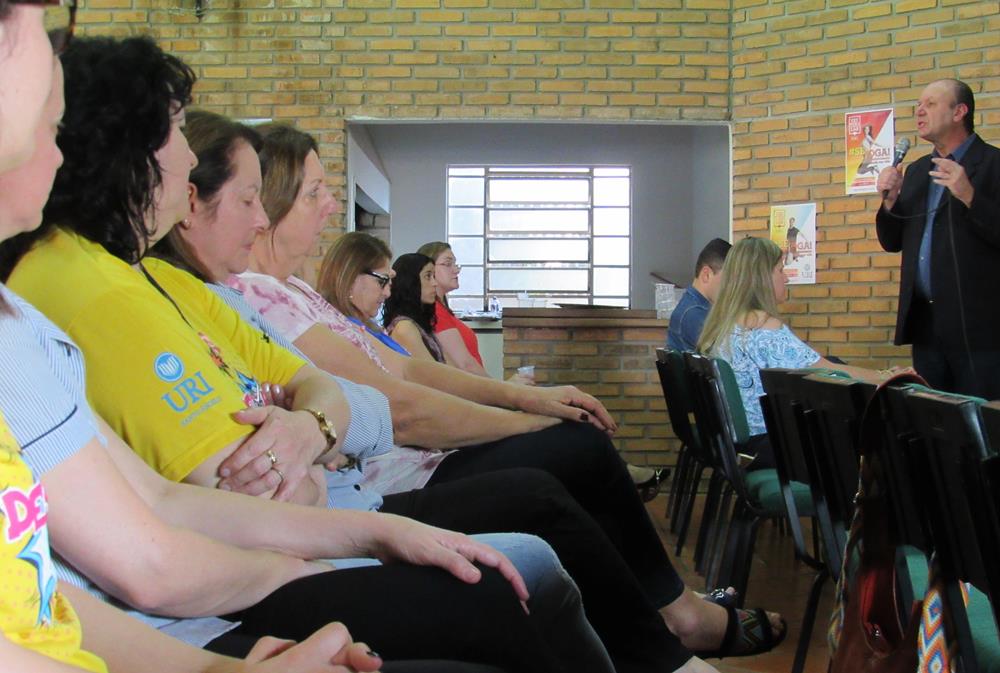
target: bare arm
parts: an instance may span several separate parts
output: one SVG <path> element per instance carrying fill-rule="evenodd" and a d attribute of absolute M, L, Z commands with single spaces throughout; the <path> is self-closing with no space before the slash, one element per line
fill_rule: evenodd
<path fill-rule="evenodd" d="M 823 356 L 814 366 L 832 369 L 844 372 L 850 375 L 854 378 L 875 383 L 879 383 L 884 380 L 885 376 L 877 371 L 861 367 L 840 364 L 832 362 Z"/>
<path fill-rule="evenodd" d="M 52 545 L 65 559 L 105 591 L 146 612 L 182 617 L 224 614 L 255 604 L 276 588 L 292 580 L 324 570 L 324 566 L 265 552 L 249 552 L 215 542 L 201 535 L 166 524 L 155 515 L 117 469 L 96 437 L 77 453 L 45 474 L 42 479 L 49 498 L 48 518 Z M 107 437 L 110 444 L 123 444 L 113 433 Z"/>
<path fill-rule="evenodd" d="M 315 367 L 307 366 L 301 368 L 285 387 L 287 396 L 291 401 L 291 412 L 276 405 L 244 410 L 234 416 L 237 421 L 258 427 L 250 436 L 222 449 L 200 466 L 189 481 L 205 485 L 214 485 L 217 478 L 222 477 L 219 486 L 252 495 L 264 494 L 275 499 L 324 506 L 326 502 L 325 476 L 319 464 L 337 464 L 341 459 L 338 449 L 350 420 L 350 410 L 338 384 Z M 317 418 L 305 409 L 321 412 L 334 428 L 337 438 L 332 448 L 328 448 L 327 436 L 321 431 Z"/>
<path fill-rule="evenodd" d="M 427 360 L 434 361 L 433 357 L 426 347 L 417 327 L 409 320 L 399 320 L 390 335 L 410 353 L 412 357 Z"/>
<path fill-rule="evenodd" d="M 454 328 L 435 333 L 442 346 L 446 359 L 449 364 L 469 373 L 485 377 L 489 376 L 482 365 L 476 360 L 468 350 L 458 330 Z"/>
<path fill-rule="evenodd" d="M 497 568 L 524 598 L 527 594 L 522 580 L 510 562 L 502 554 L 461 534 L 443 530 L 400 517 L 385 514 L 294 505 L 245 496 L 225 491 L 169 481 L 152 470 L 121 441 L 109 441 L 107 452 L 121 473 L 155 515 L 168 524 L 197 531 L 210 537 L 243 548 L 272 550 L 300 558 L 376 557 L 386 562 L 404 560 L 415 564 L 439 566 L 466 582 L 477 582 L 480 574 L 471 561 Z M 102 421 L 102 431 L 114 436 Z"/>
<path fill-rule="evenodd" d="M 566 420 L 590 422 L 599 428 L 613 433 L 618 428 L 607 411 L 597 399 L 572 386 L 548 387 L 535 388 L 476 375 L 449 365 L 405 356 L 389 348 L 376 339 L 369 338 L 383 363 L 392 375 L 468 400 L 484 405 L 523 411 Z"/>
<path fill-rule="evenodd" d="M 294 342 L 320 368 L 358 383 L 375 387 L 389 398 L 396 441 L 400 444 L 445 449 L 486 442 L 546 428 L 558 422 L 556 418 L 547 418 L 484 406 L 405 381 L 386 373 L 348 341 L 322 325 L 316 324 Z M 385 348 L 400 360 L 389 359 L 386 363 L 389 367 L 416 361 Z M 463 418 L 463 423 L 444 423 L 445 418 Z M 439 363 L 429 362 L 450 372 L 458 371 Z"/>
<path fill-rule="evenodd" d="M 382 662 L 365 654 L 367 645 L 352 643 L 346 628 L 339 624 L 328 625 L 299 645 L 271 638 L 262 638 L 244 660 L 237 660 L 192 647 L 157 631 L 70 585 L 60 583 L 60 590 L 66 594 L 80 618 L 83 632 L 83 648 L 103 658 L 111 671 L 141 671 L 148 673 L 348 673 L 354 671 L 374 671 Z M 60 668 L 29 668 L 31 672 L 81 671 L 76 668 L 65 666 Z"/>

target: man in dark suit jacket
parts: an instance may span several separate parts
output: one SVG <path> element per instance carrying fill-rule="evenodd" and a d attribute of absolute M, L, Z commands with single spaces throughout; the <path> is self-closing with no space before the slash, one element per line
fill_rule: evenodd
<path fill-rule="evenodd" d="M 924 89 L 916 107 L 917 135 L 934 146 L 933 153 L 914 161 L 903 176 L 901 168 L 884 168 L 876 184 L 884 199 L 876 218 L 877 235 L 884 250 L 902 253 L 899 303 L 895 344 L 912 343 L 914 367 L 934 388 L 1000 399 L 1000 150 L 982 141 L 973 131 L 974 97 L 968 85 L 957 80 L 946 79 L 933 82 Z"/>

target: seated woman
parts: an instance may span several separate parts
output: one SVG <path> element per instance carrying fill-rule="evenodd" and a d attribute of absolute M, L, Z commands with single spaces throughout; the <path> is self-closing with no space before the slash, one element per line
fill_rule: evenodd
<path fill-rule="evenodd" d="M 764 393 L 759 370 L 765 368 L 789 368 L 820 367 L 844 371 L 859 379 L 878 381 L 881 376 L 875 371 L 831 362 L 797 337 L 779 317 L 778 306 L 787 299 L 787 279 L 783 271 L 784 256 L 780 247 L 768 239 L 747 237 L 735 244 L 728 254 L 723 269 L 723 279 L 717 300 L 713 303 L 698 343 L 699 352 L 723 358 L 730 364 L 734 371 L 747 417 L 751 436 L 748 449 L 757 455 L 748 470 L 774 467 L 773 453 L 767 438 L 763 415 L 759 400 Z"/>
<path fill-rule="evenodd" d="M 454 315 L 447 303 L 447 294 L 459 288 L 461 267 L 448 243 L 438 241 L 424 244 L 418 249 L 418 253 L 433 259 L 437 284 L 435 308 L 435 334 L 442 346 L 447 363 L 474 374 L 482 376 L 487 376 L 478 347 L 478 339 L 473 331 Z"/>
<path fill-rule="evenodd" d="M 560 553 L 582 567 L 575 572 L 588 587 L 588 612 L 599 626 L 608 646 L 614 650 L 617 669 L 625 671 L 670 666 L 673 641 L 658 613 L 648 607 L 642 591 L 596 525 L 550 476 L 530 470 L 505 469 L 379 499 L 382 511 L 413 516 L 421 520 L 447 522 L 450 527 L 469 530 L 489 530 L 491 526 L 509 530 L 528 530 L 551 540 Z M 250 163 L 255 132 L 217 115 L 197 111 L 190 114 L 186 131 L 199 157 L 199 166 L 191 173 L 197 196 L 192 197 L 192 214 L 189 222 L 175 228 L 157 247 L 157 252 L 196 272 L 204 281 L 219 280 L 246 266 L 246 236 L 258 227 L 258 217 L 246 217 L 245 192 L 260 182 L 259 168 Z M 579 658 L 591 670 L 598 665 L 594 656 L 582 648 Z M 273 329 L 257 315 L 252 319 L 266 330 Z M 370 461 L 363 461 L 365 475 L 372 471 Z M 276 342 L 283 337 L 268 331 Z M 504 493 L 508 498 L 497 499 L 495 493 Z M 364 498 L 365 487 L 362 483 L 358 489 Z"/>
<path fill-rule="evenodd" d="M 383 320 L 386 332 L 409 352 L 414 357 L 433 360 L 442 363 L 446 362 L 442 347 L 434 332 L 436 320 L 435 310 L 437 285 L 434 262 L 428 257 L 419 253 L 408 253 L 398 257 L 391 267 L 395 275 L 392 280 L 391 292 L 383 306 Z"/>
<path fill-rule="evenodd" d="M 386 497 L 383 509 L 462 529 L 483 525 L 484 508 L 472 507 L 468 492 L 455 492 L 465 482 L 495 480 L 488 492 L 505 494 L 496 501 L 516 529 L 537 533 L 552 543 L 587 598 L 588 614 L 621 669 L 620 658 L 655 660 L 665 645 L 662 619 L 639 608 L 629 621 L 602 606 L 649 602 L 663 607 L 664 618 L 696 648 L 710 650 L 719 646 L 730 612 L 695 598 L 678 579 L 613 449 L 601 435 L 584 425 L 565 426 L 563 436 L 541 437 L 521 446 L 509 440 L 451 453 L 422 481 L 430 487 Z M 327 363 L 327 369 L 375 384 L 392 398 L 398 388 L 374 359 L 357 357 L 357 348 L 394 352 L 377 342 L 369 342 L 364 334 L 300 280 L 290 276 L 283 281 L 265 274 L 244 274 L 231 281 L 246 292 L 245 298 L 263 307 L 268 315 L 294 327 L 283 335 Z M 305 149 L 297 154 L 273 139 L 278 129 L 270 129 L 261 154 L 272 161 L 263 186 L 265 209 L 274 191 L 273 175 L 292 183 L 298 198 L 284 201 L 282 220 L 268 231 L 256 252 L 286 269 L 298 266 L 308 249 L 303 239 L 314 241 L 320 227 L 316 220 L 329 214 L 323 181 L 301 175 L 307 158 L 309 170 L 322 170 L 309 137 L 282 127 L 280 134 L 301 141 Z M 254 227 L 237 210 L 194 202 L 191 225 L 178 227 L 167 242 L 180 237 L 183 244 L 173 246 L 187 257 L 186 266 L 200 269 L 204 279 L 218 281 L 247 264 L 245 245 Z M 521 470 L 521 462 L 553 469 L 559 464 L 566 485 L 582 494 L 572 498 L 561 484 L 542 472 Z M 188 133 L 199 137 L 201 124 L 223 125 L 216 115 L 193 114 Z M 726 652 L 747 652 L 740 638 L 741 630 L 734 627 Z M 468 471 L 441 469 L 463 454 L 469 455 Z M 464 405 L 442 408 L 442 418 L 463 417 Z M 329 339 L 327 352 L 310 346 L 312 337 L 323 343 L 322 337 Z M 556 524 L 552 517 L 559 510 L 573 525 Z M 627 626 L 641 617 L 649 633 Z M 206 183 L 221 184 L 228 179 L 203 176 Z M 550 504 L 533 510 L 543 493 Z M 617 549 L 604 542 L 607 536 L 616 541 Z M 592 519 L 580 510 L 581 505 L 594 514 Z M 433 391 L 427 390 L 421 397 L 430 401 Z M 434 499 L 436 506 L 416 505 Z M 239 185 L 235 173 L 223 171 Z M 197 185 L 203 170 L 194 171 Z M 615 566 L 615 572 L 597 569 Z M 376 278 L 365 275 L 377 288 Z M 364 473 L 373 471 L 369 460 Z M 483 383 L 506 386 L 476 378 Z"/>
<path fill-rule="evenodd" d="M 317 284 L 324 299 L 364 333 L 369 340 L 373 340 L 405 357 L 410 357 L 410 352 L 386 332 L 377 322 L 383 304 L 394 290 L 393 284 L 397 273 L 389 267 L 392 252 L 383 241 L 373 236 L 359 232 L 348 232 L 338 237 L 331 245 L 321 267 Z"/>
<path fill-rule="evenodd" d="M 77 582 L 81 578 L 48 550 L 50 536 L 65 556 L 85 565 L 96 558 L 99 579 L 144 600 L 162 590 L 175 602 L 188 600 L 190 589 L 219 606 L 230 590 L 225 581 L 245 568 L 251 573 L 238 592 L 253 595 L 255 585 L 269 592 L 269 582 L 295 567 L 294 577 L 311 565 L 295 559 L 225 548 L 158 522 L 136 493 L 123 489 L 121 475 L 107 462 L 97 437 L 94 419 L 83 396 L 82 361 L 72 341 L 24 302 L 0 285 L 0 484 L 0 515 L 5 533 L 0 549 L 0 572 L 5 588 L 0 607 L 0 657 L 6 670 L 103 672 L 109 669 L 176 673 L 214 670 L 305 673 L 371 671 L 381 663 L 363 644 L 354 644 L 340 624 L 327 625 L 298 647 L 270 638 L 257 642 L 242 663 L 190 647 L 148 627 L 70 584 L 56 584 L 56 574 Z M 54 142 L 63 108 L 61 68 L 53 72 L 52 53 L 42 29 L 42 7 L 14 6 L 0 0 L 0 91 L 7 91 L 9 68 L 32 84 L 23 90 L 17 106 L 0 106 L 0 134 L 6 139 L 0 151 L 0 241 L 38 225 L 54 172 L 63 158 Z M 35 82 L 47 82 L 52 86 L 48 101 L 29 136 L 7 140 L 6 131 L 22 127 L 35 108 Z M 156 477 L 114 435 L 106 434 L 107 449 L 143 467 L 140 473 Z M 220 492 L 214 506 L 225 512 L 225 502 L 242 504 L 253 500 Z M 387 665 L 384 671 L 437 672 L 420 664 Z M 189 501 L 183 506 L 203 522 L 202 510 L 216 511 Z M 169 492 L 146 480 L 141 487 L 144 495 Z M 145 574 L 144 588 L 133 587 L 130 576 L 135 569 Z M 481 668 L 446 664 L 453 673 L 470 673 Z M 11 158 L 30 146 L 25 163 L 17 167 Z M 67 38 L 71 30 L 54 33 L 53 46 Z M 165 568 L 157 559 L 173 558 L 175 562 Z M 73 16 L 67 11 L 63 18 L 71 29 Z"/>
<path fill-rule="evenodd" d="M 41 476 L 51 503 L 46 512 L 59 576 L 109 601 L 103 590 L 150 613 L 188 617 L 231 614 L 241 625 L 217 619 L 175 620 L 146 617 L 167 629 L 179 628 L 192 642 L 246 654 L 249 638 L 270 632 L 301 639 L 339 615 L 395 659 L 443 654 L 494 663 L 513 670 L 561 670 L 561 659 L 517 601 L 528 597 L 517 572 L 501 554 L 462 535 L 379 514 L 307 508 L 166 482 L 141 462 L 106 424 L 90 415 L 87 393 L 111 413 L 111 420 L 152 456 L 174 451 L 210 457 L 224 440 L 229 412 L 257 400 L 259 387 L 249 368 L 237 386 L 233 371 L 251 350 L 265 364 L 280 353 L 236 318 L 212 322 L 202 312 L 227 313 L 197 280 L 184 285 L 179 276 L 136 268 L 107 252 L 106 244 L 135 260 L 187 210 L 187 173 L 194 160 L 179 129 L 194 76 L 188 68 L 142 37 L 118 42 L 105 39 L 77 40 L 63 56 L 68 73 L 66 125 L 59 132 L 65 159 L 50 205 L 47 231 L 14 274 L 27 291 L 54 308 L 69 330 L 95 344 L 93 332 L 109 326 L 100 342 L 119 354 L 116 386 L 92 386 L 111 355 L 94 348 L 85 389 L 83 359 L 74 341 L 22 299 L 0 286 L 9 314 L 0 319 L 0 406 L 26 461 Z M 0 222 L 4 237 L 38 227 L 44 194 L 62 157 L 53 142 L 58 119 L 48 119 L 40 130 L 48 134 L 48 150 L 20 170 L 0 176 Z M 120 374 L 148 369 L 167 389 L 140 412 L 123 417 L 121 399 L 150 394 Z M 301 395 L 320 397 L 334 384 L 325 373 L 311 373 L 298 361 L 291 379 L 301 375 L 313 391 L 290 386 L 293 408 Z M 414 563 L 340 569 L 302 559 L 359 556 Z M 195 441 L 173 430 L 213 414 L 214 405 L 222 409 Z M 189 348 L 176 336 L 197 326 L 199 343 L 213 334 L 212 347 Z M 316 423 L 315 444 L 329 450 L 333 430 Z M 50 303 L 53 281 L 82 290 Z M 485 612 L 504 625 L 480 630 L 471 616 Z M 263 458 L 277 471 L 282 464 L 268 454 L 289 448 L 271 440 Z M 429 601 L 445 602 L 432 624 L 422 617 Z M 2 244 L 8 260 L 32 239 Z M 375 593 L 391 621 L 370 608 Z M 337 395 L 330 395 L 320 407 L 336 413 Z M 537 548 L 537 540 L 517 535 L 514 543 Z M 274 419 L 291 413 L 261 406 Z M 240 546 L 216 543 L 185 527 Z M 246 426 L 251 441 L 267 436 Z M 448 568 L 456 578 L 421 564 Z M 80 229 L 106 243 L 89 241 Z M 121 157 L 110 164 L 96 157 Z"/>

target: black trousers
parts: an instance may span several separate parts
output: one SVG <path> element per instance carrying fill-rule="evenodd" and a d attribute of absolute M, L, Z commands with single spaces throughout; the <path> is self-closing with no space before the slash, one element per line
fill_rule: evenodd
<path fill-rule="evenodd" d="M 346 623 L 354 640 L 366 642 L 388 661 L 401 660 L 441 659 L 494 666 L 513 673 L 528 672 L 537 673 L 568 672 L 534 628 L 506 579 L 492 569 L 484 568 L 480 583 L 468 585 L 441 569 L 403 564 L 338 570 L 302 578 L 280 588 L 255 605 L 224 618 L 243 623 L 230 635 L 257 637 L 268 635 L 301 641 L 332 620 Z"/>
<path fill-rule="evenodd" d="M 1000 339 L 995 350 L 978 350 L 966 349 L 960 325 L 944 325 L 935 320 L 934 305 L 919 299 L 914 299 L 910 321 L 915 326 L 912 353 L 914 368 L 933 388 L 943 391 L 982 397 L 989 400 L 1000 399 Z"/>
<path fill-rule="evenodd" d="M 392 662 L 384 661 L 380 671 L 384 673 L 510 673 L 494 667 L 461 662 L 421 660 L 423 661 L 396 661 Z M 220 654 L 244 659 L 256 642 L 258 638 L 237 632 L 229 632 L 215 639 L 206 645 L 205 649 Z"/>
<path fill-rule="evenodd" d="M 603 641 L 619 673 L 675 670 L 692 656 L 668 630 L 656 609 L 677 600 L 685 588 L 668 558 L 623 463 L 606 436 L 588 425 L 566 423 L 549 429 L 475 447 L 465 447 L 442 462 L 425 489 L 387 496 L 382 511 L 403 515 L 438 526 L 469 533 L 513 531 L 535 534 L 551 544 L 580 589 L 587 617 Z"/>

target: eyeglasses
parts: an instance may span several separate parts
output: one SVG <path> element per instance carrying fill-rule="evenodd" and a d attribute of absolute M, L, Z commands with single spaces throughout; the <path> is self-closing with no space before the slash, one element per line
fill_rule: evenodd
<path fill-rule="evenodd" d="M 363 274 L 376 278 L 380 288 L 384 289 L 387 285 L 391 284 L 392 280 L 391 276 L 385 274 L 381 274 L 373 271 L 367 270 Z"/>
<path fill-rule="evenodd" d="M 44 28 L 48 34 L 54 52 L 57 56 L 62 53 L 70 42 L 75 28 L 77 4 L 75 0 L 12 0 L 12 4 L 35 5 L 40 5 L 44 7 L 44 15 L 43 22 Z"/>
<path fill-rule="evenodd" d="M 444 267 L 448 269 L 454 269 L 457 273 L 462 269 L 461 265 L 455 262 L 440 262 L 435 265 Z"/>

